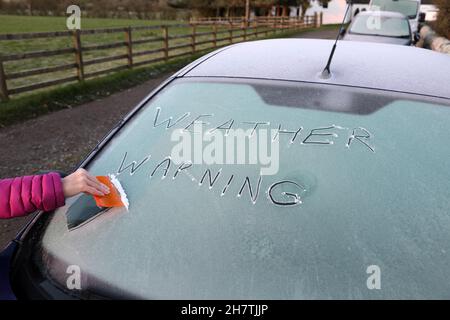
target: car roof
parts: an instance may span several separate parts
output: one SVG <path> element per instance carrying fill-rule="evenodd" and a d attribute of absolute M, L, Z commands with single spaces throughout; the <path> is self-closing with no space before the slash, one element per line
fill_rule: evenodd
<path fill-rule="evenodd" d="M 382 11 L 379 10 L 375 11 L 365 11 L 358 13 L 355 18 L 362 16 L 370 16 L 387 17 L 400 18 L 408 20 L 408 18 L 403 14 L 398 12 L 388 11 Z"/>
<path fill-rule="evenodd" d="M 450 99 L 450 91 L 448 85 L 450 81 L 450 59 L 448 55 L 421 48 L 377 43 L 344 41 L 339 40 L 331 66 L 332 76 L 328 79 L 322 79 L 320 75 L 326 64 L 334 42 L 330 40 L 308 39 L 272 39 L 240 43 L 217 50 L 197 60 L 180 71 L 176 76 L 193 77 L 228 77 L 283 80 L 342 85 L 395 91 L 439 97 Z"/>

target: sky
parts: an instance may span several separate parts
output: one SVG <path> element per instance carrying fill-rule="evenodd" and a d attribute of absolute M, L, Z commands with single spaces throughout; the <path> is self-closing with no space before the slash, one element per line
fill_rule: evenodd
<path fill-rule="evenodd" d="M 326 24 L 334 23 L 338 23 L 342 22 L 343 16 L 345 12 L 346 6 L 346 0 L 331 0 L 327 9 L 322 8 L 317 1 L 313 1 L 311 8 L 307 9 L 306 15 L 312 15 L 316 12 L 324 11 L 323 19 L 323 23 Z"/>

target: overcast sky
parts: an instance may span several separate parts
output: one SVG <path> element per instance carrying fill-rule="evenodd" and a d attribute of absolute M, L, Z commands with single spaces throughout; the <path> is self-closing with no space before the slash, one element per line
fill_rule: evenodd
<path fill-rule="evenodd" d="M 318 1 L 313 1 L 313 4 L 311 8 L 307 10 L 306 15 L 312 15 L 316 12 L 324 11 L 323 20 L 323 24 L 334 23 L 339 23 L 342 21 L 346 6 L 346 0 L 331 0 L 327 9 L 323 9 L 318 3 Z"/>

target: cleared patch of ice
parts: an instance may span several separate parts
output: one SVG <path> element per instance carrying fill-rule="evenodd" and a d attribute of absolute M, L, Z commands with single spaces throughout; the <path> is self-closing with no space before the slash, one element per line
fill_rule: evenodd
<path fill-rule="evenodd" d="M 128 212 L 129 205 L 129 202 L 127 198 L 127 196 L 121 184 L 114 174 L 109 174 L 109 177 L 113 185 L 115 186 L 119 193 L 121 198 L 121 200 Z"/>

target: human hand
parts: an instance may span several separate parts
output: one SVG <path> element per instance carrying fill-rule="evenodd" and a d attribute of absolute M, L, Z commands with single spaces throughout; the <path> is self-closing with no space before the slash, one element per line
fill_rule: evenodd
<path fill-rule="evenodd" d="M 110 191 L 108 187 L 98 181 L 95 177 L 90 175 L 85 169 L 80 168 L 73 173 L 69 175 L 62 179 L 63 190 L 65 198 L 69 197 L 74 196 L 82 192 L 93 195 L 100 196 L 104 196 L 105 194 L 109 194 Z"/>

